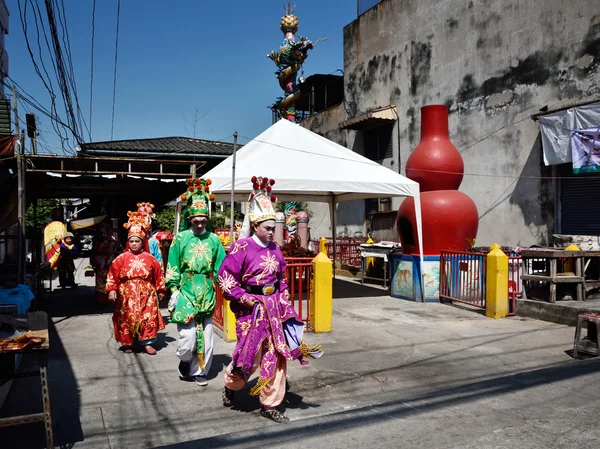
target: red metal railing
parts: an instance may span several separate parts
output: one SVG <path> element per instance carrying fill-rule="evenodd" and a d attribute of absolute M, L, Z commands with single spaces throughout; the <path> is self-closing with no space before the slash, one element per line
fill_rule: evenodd
<path fill-rule="evenodd" d="M 295 257 L 293 258 L 286 258 L 287 267 L 286 270 L 286 279 L 288 284 L 290 295 L 290 301 L 307 329 L 311 329 L 310 318 L 310 291 L 313 269 L 312 258 L 305 258 Z"/>
<path fill-rule="evenodd" d="M 224 330 L 224 312 L 225 314 L 224 307 L 225 307 L 224 302 L 223 296 L 220 288 L 215 281 L 214 285 L 216 297 L 216 305 L 215 310 L 213 316 L 213 324 L 222 331 Z"/>
<path fill-rule="evenodd" d="M 465 303 L 476 307 L 485 309 L 486 305 L 486 268 L 487 254 L 474 252 L 448 251 L 442 251 L 440 261 L 440 298 L 455 302 Z"/>
<path fill-rule="evenodd" d="M 508 316 L 516 316 L 516 299 L 522 295 L 522 286 L 521 275 L 522 261 L 521 256 L 511 256 L 509 258 L 509 277 L 508 286 L 509 308 Z"/>
<path fill-rule="evenodd" d="M 311 330 L 310 319 L 310 283 L 313 271 L 312 258 L 296 258 L 286 258 L 287 267 L 286 274 L 290 295 L 290 301 L 300 317 L 305 324 L 307 330 Z M 216 302 L 216 306 L 213 318 L 213 324 L 218 328 L 224 330 L 224 310 L 225 304 L 222 293 L 217 284 L 215 284 Z"/>
<path fill-rule="evenodd" d="M 358 268 L 362 268 L 362 260 L 360 252 L 360 245 L 366 242 L 366 238 L 338 238 L 336 241 L 336 260 L 340 265 L 342 264 Z M 330 259 L 333 259 L 333 241 L 329 238 L 326 244 L 327 254 Z M 319 240 L 313 240 L 314 255 L 317 255 L 319 248 Z"/>

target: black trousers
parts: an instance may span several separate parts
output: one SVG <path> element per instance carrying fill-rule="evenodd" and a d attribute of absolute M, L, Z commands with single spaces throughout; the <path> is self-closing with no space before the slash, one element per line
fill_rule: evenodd
<path fill-rule="evenodd" d="M 73 286 L 75 284 L 74 277 L 74 272 L 67 272 L 59 271 L 59 283 L 61 287 L 69 286 Z"/>

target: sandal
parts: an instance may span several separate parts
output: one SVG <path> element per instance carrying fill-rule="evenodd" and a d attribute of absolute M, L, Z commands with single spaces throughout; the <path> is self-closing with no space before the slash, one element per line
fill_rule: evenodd
<path fill-rule="evenodd" d="M 133 353 L 133 348 L 130 346 L 123 346 L 122 348 L 123 352 L 128 353 L 128 354 Z"/>
<path fill-rule="evenodd" d="M 273 420 L 274 422 L 281 423 L 287 423 L 290 421 L 288 417 L 283 413 L 275 409 L 267 410 L 266 411 L 263 406 L 260 412 L 261 416 Z"/>
<path fill-rule="evenodd" d="M 233 405 L 234 395 L 234 391 L 226 387 L 224 387 L 224 389 L 222 393 L 222 396 L 223 406 L 230 407 Z"/>

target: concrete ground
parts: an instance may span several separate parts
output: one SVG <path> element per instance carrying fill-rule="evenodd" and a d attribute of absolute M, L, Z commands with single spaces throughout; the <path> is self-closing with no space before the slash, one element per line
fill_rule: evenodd
<path fill-rule="evenodd" d="M 600 383 L 600 363 L 597 359 L 573 360 L 567 353 L 572 347 L 574 328 L 523 318 L 491 320 L 475 312 L 441 304 L 415 303 L 391 298 L 380 288 L 339 279 L 335 283 L 333 333 L 308 335 L 308 341 L 322 343 L 327 354 L 305 369 L 294 363 L 289 364 L 290 389 L 285 406 L 292 423 L 280 426 L 259 416 L 259 401 L 241 394 L 232 410 L 221 406 L 222 374 L 234 344 L 217 339 L 210 384 L 206 388 L 178 380 L 175 325 L 169 324 L 159 340 L 161 348 L 157 356 L 121 353 L 112 335 L 110 310 L 95 307 L 91 286 L 55 293 L 47 306 L 52 318 L 49 374 L 56 446 L 68 448 L 247 448 L 251 447 L 382 448 L 597 448 Z M 37 378 L 17 380 L 1 413 L 3 416 L 39 410 L 40 396 Z M 1 448 L 44 448 L 41 423 L 0 430 Z M 91 284 L 92 278 L 79 278 L 78 282 Z"/>

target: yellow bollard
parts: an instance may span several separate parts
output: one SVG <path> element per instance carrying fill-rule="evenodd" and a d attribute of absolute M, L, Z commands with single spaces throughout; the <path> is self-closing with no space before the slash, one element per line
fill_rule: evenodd
<path fill-rule="evenodd" d="M 369 273 L 371 269 L 375 267 L 375 258 L 373 257 L 367 257 L 365 261 L 365 275 L 369 275 L 366 273 Z M 369 239 L 364 243 L 367 244 L 371 244 L 375 243 L 370 236 Z"/>
<path fill-rule="evenodd" d="M 505 318 L 508 314 L 508 257 L 500 248 L 497 244 L 495 248 L 491 250 L 487 256 L 486 289 L 486 316 L 490 318 Z"/>
<path fill-rule="evenodd" d="M 331 260 L 327 257 L 326 252 L 321 252 L 312 260 L 313 268 L 313 275 L 311 281 L 310 304 L 310 318 L 311 324 L 315 332 L 331 332 L 332 328 L 332 283 L 333 265 Z"/>
<path fill-rule="evenodd" d="M 327 250 L 326 248 L 327 240 L 325 237 L 321 237 L 320 241 L 319 242 L 319 252 L 324 254 L 327 255 Z"/>
<path fill-rule="evenodd" d="M 501 249 L 501 246 L 499 244 L 495 243 L 490 246 L 490 251 L 493 251 L 495 249 Z"/>
<path fill-rule="evenodd" d="M 223 298 L 223 337 L 226 342 L 237 341 L 236 328 L 236 318 L 234 314 L 230 308 L 230 301 Z"/>

